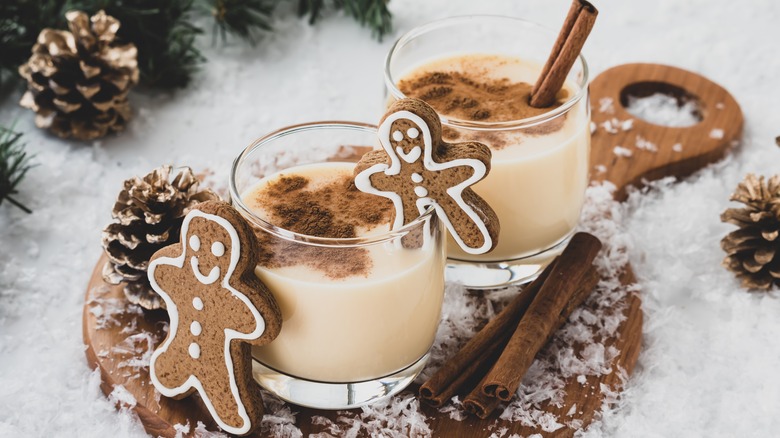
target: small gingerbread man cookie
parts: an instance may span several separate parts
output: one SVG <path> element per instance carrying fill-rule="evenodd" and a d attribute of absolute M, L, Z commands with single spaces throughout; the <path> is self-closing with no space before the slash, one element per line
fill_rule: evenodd
<path fill-rule="evenodd" d="M 434 109 L 421 100 L 408 98 L 394 102 L 380 123 L 378 134 L 382 149 L 369 152 L 362 157 L 355 170 L 355 185 L 359 190 L 392 199 L 395 209 L 394 230 L 412 221 L 432 206 L 455 240 L 465 252 L 473 254 L 485 253 L 496 247 L 499 230 L 498 217 L 486 202 L 469 187 L 486 177 L 490 168 L 491 153 L 489 148 L 481 143 L 471 142 L 449 144 L 442 141 L 441 123 Z"/>
<path fill-rule="evenodd" d="M 182 225 L 180 243 L 163 248 L 152 257 L 148 271 L 150 283 L 165 302 L 170 319 L 169 334 L 151 356 L 150 377 L 156 389 L 166 397 L 181 398 L 197 391 L 217 424 L 227 432 L 239 435 L 249 434 L 260 422 L 264 409 L 251 375 L 251 345 L 266 345 L 278 335 L 281 327 L 281 314 L 275 299 L 253 273 L 258 259 L 254 233 L 237 211 L 225 202 L 209 201 L 199 205 L 186 216 Z"/>

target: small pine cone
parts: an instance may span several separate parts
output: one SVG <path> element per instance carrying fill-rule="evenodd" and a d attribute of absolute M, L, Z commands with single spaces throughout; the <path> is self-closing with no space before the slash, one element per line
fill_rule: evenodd
<path fill-rule="evenodd" d="M 201 202 L 219 199 L 218 195 L 209 189 L 199 190 L 199 182 L 190 168 L 183 168 L 171 182 L 170 177 L 172 167 L 167 165 L 154 170 L 143 178 L 135 177 L 124 182 L 124 188 L 120 193 L 114 206 L 112 215 L 115 220 L 103 230 L 102 243 L 109 260 L 103 268 L 103 279 L 110 284 L 124 283 L 124 292 L 130 302 L 138 304 L 147 309 L 156 309 L 164 307 L 163 301 L 151 288 L 146 273 L 150 259 L 157 250 L 179 241 L 180 228 L 184 217 L 192 207 Z"/>
<path fill-rule="evenodd" d="M 19 67 L 19 73 L 28 83 L 28 89 L 19 104 L 36 112 L 35 124 L 40 128 L 48 129 L 59 137 L 90 140 L 102 137 L 109 133 L 122 131 L 131 116 L 131 112 L 127 97 L 129 91 L 139 80 L 136 46 L 131 43 L 123 44 L 116 42 L 116 34 L 120 26 L 119 21 L 101 11 L 90 18 L 83 12 L 71 11 L 66 14 L 70 31 L 44 29 L 39 35 L 28 62 Z"/>
<path fill-rule="evenodd" d="M 744 204 L 745 208 L 729 208 L 721 214 L 721 221 L 739 226 L 739 229 L 732 232 L 722 239 L 721 245 L 727 256 L 723 262 L 724 266 L 735 273 L 742 281 L 742 285 L 747 288 L 768 290 L 774 284 L 780 286 L 780 175 L 772 176 L 767 182 L 763 176 L 758 177 L 749 173 L 729 199 Z"/>

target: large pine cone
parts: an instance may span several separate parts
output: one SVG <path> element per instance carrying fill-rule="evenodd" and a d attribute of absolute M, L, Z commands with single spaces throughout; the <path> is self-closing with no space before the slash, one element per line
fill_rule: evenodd
<path fill-rule="evenodd" d="M 120 44 L 115 40 L 120 24 L 117 20 L 101 11 L 90 18 L 83 12 L 71 11 L 66 14 L 70 31 L 45 29 L 39 34 L 37 42 L 33 47 L 31 58 L 19 68 L 19 74 L 28 81 L 28 89 L 19 104 L 36 112 L 35 124 L 40 128 L 48 129 L 60 137 L 88 140 L 104 137 L 107 133 L 122 131 L 131 116 L 131 112 L 127 98 L 128 92 L 138 81 L 137 49 L 132 43 Z"/>
<path fill-rule="evenodd" d="M 775 175 L 766 182 L 763 176 L 757 177 L 750 173 L 738 186 L 730 200 L 744 204 L 745 208 L 729 208 L 721 214 L 721 221 L 738 225 L 739 229 L 728 234 L 720 243 L 727 255 L 722 264 L 734 272 L 742 281 L 742 286 L 753 289 L 768 289 L 774 284 L 780 285 L 780 175 Z"/>
<path fill-rule="evenodd" d="M 151 288 L 146 274 L 150 258 L 157 250 L 179 241 L 179 235 L 184 216 L 198 203 L 206 201 L 219 199 L 218 195 L 209 189 L 199 190 L 199 182 L 190 168 L 184 168 L 170 181 L 171 166 L 164 166 L 154 170 L 143 178 L 136 177 L 125 181 L 124 186 L 114 206 L 112 215 L 115 220 L 103 230 L 102 243 L 109 260 L 103 268 L 103 279 L 110 284 L 124 283 L 124 291 L 129 301 L 148 309 L 164 308 L 163 300 Z"/>

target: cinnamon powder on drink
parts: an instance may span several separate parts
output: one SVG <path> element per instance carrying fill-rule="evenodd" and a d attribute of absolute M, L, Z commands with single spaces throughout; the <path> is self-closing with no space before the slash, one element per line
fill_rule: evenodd
<path fill-rule="evenodd" d="M 545 108 L 535 108 L 529 105 L 529 101 L 533 85 L 523 82 L 513 82 L 506 78 L 490 78 L 479 72 L 461 72 L 427 71 L 399 81 L 398 88 L 407 96 L 423 100 L 448 117 L 462 120 L 486 122 L 499 122 L 517 120 L 541 115 L 560 105 L 569 93 L 562 89 L 558 102 L 554 106 Z"/>
<path fill-rule="evenodd" d="M 298 175 L 279 177 L 254 196 L 253 203 L 263 206 L 269 222 L 290 231 L 311 236 L 327 238 L 349 238 L 358 237 L 358 232 L 389 223 L 392 212 L 392 204 L 388 199 L 360 192 L 355 186 L 351 177 L 346 174 L 325 184 L 309 188 L 311 182 L 308 178 Z M 317 247 L 289 241 L 258 231 L 261 245 L 260 264 L 270 268 L 286 267 L 302 264 L 325 273 L 328 278 L 339 279 L 357 275 L 367 276 L 372 266 L 368 252 L 361 248 L 333 248 Z"/>
<path fill-rule="evenodd" d="M 407 96 L 423 100 L 432 106 L 439 113 L 453 119 L 478 122 L 503 122 L 523 119 L 540 115 L 549 112 L 564 103 L 568 96 L 568 91 L 564 89 L 559 91 L 556 102 L 551 106 L 544 108 L 533 108 L 529 102 L 533 86 L 525 82 L 513 82 L 508 78 L 492 78 L 486 73 L 475 66 L 465 72 L 453 71 L 425 71 L 417 73 L 399 81 L 398 89 Z M 470 131 L 444 126 L 443 133 L 444 141 L 476 141 L 481 142 L 497 150 L 521 141 L 514 131 L 499 132 L 483 131 Z M 562 129 L 565 114 L 548 122 L 522 130 L 522 134 L 535 135 L 544 135 Z"/>

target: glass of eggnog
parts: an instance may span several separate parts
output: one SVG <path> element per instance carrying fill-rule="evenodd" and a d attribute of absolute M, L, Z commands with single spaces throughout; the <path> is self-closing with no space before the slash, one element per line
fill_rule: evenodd
<path fill-rule="evenodd" d="M 280 335 L 268 345 L 253 348 L 253 376 L 260 385 L 285 400 L 303 406 L 327 409 L 348 409 L 400 391 L 414 379 L 424 367 L 438 327 L 444 290 L 445 250 L 445 229 L 430 210 L 401 229 L 390 230 L 393 207 L 390 200 L 358 191 L 353 184 L 354 163 L 377 143 L 375 126 L 345 122 L 321 122 L 294 126 L 274 132 L 252 143 L 234 162 L 230 182 L 231 202 L 256 230 L 260 260 L 255 272 L 277 300 L 284 320 Z"/>
<path fill-rule="evenodd" d="M 579 56 L 554 104 L 547 108 L 535 108 L 529 105 L 530 94 L 556 38 L 556 32 L 525 20 L 498 16 L 467 16 L 442 19 L 411 30 L 397 41 L 387 56 L 384 74 L 388 101 L 409 97 L 422 99 L 435 108 L 442 121 L 444 140 L 449 142 L 476 141 L 489 145 L 492 152 L 491 171 L 487 177 L 472 188 L 490 204 L 499 217 L 501 233 L 498 245 L 492 252 L 480 255 L 467 254 L 453 244 L 448 245 L 447 279 L 462 282 L 470 288 L 493 288 L 530 281 L 562 250 L 577 225 L 588 181 L 590 141 L 590 111 L 587 97 L 588 69 L 584 58 Z"/>

